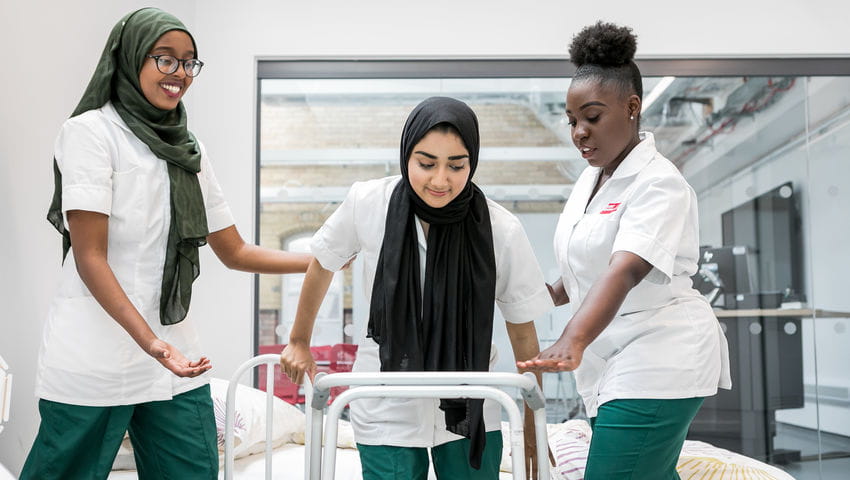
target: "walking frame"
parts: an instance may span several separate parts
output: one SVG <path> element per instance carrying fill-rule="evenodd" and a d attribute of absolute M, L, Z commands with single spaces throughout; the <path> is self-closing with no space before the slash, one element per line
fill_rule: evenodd
<path fill-rule="evenodd" d="M 500 388 L 517 387 L 534 415 L 537 450 L 538 480 L 549 480 L 548 438 L 546 428 L 545 400 L 533 373 L 465 372 L 375 372 L 371 373 L 318 373 L 313 386 L 306 374 L 304 384 L 307 400 L 305 443 L 305 480 L 330 480 L 334 478 L 339 419 L 346 405 L 359 398 L 444 398 L 448 399 L 469 398 L 489 399 L 498 402 L 507 413 L 510 427 L 510 441 L 514 480 L 526 480 L 523 426 L 521 413 L 513 398 Z M 263 363 L 269 365 L 266 370 L 267 414 L 266 445 L 266 478 L 271 480 L 272 431 L 272 402 L 274 375 L 273 367 L 281 358 L 275 353 L 255 357 L 241 365 L 231 378 L 227 393 L 225 429 L 225 480 L 232 480 L 234 461 L 233 457 L 235 401 L 236 387 L 240 378 L 248 370 Z M 342 392 L 328 405 L 331 387 L 355 387 Z M 323 427 L 326 450 L 323 449 L 322 436 Z M 324 410 L 328 407 L 326 425 Z"/>

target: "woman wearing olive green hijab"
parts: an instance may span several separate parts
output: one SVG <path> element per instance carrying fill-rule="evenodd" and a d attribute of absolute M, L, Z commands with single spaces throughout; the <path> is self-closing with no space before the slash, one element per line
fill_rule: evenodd
<path fill-rule="evenodd" d="M 39 358 L 36 387 L 42 423 L 21 475 L 23 479 L 106 478 L 125 432 L 129 430 L 140 478 L 217 479 L 218 465 L 215 420 L 205 372 L 212 366 L 201 354 L 195 323 L 187 317 L 193 282 L 199 273 L 198 249 L 208 242 L 219 259 L 230 268 L 261 273 L 304 272 L 312 257 L 265 249 L 245 243 L 236 229 L 202 144 L 186 128 L 186 112 L 181 99 L 202 67 L 194 40 L 181 21 L 158 9 L 146 8 L 127 15 L 113 28 L 92 79 L 71 118 L 64 123 L 56 141 L 54 158 L 55 192 L 47 218 L 63 236 L 64 261 L 61 283 L 49 311 Z"/>

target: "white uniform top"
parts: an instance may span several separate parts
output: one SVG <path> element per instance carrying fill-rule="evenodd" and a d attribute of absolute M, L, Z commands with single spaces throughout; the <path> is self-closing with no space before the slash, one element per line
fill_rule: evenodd
<path fill-rule="evenodd" d="M 718 388 L 731 388 L 727 341 L 708 302 L 692 286 L 691 276 L 696 272 L 698 256 L 698 213 L 695 193 L 673 164 L 656 151 L 652 133 L 641 133 L 642 140 L 627 156 L 588 204 L 600 171 L 597 167 L 587 167 L 576 183 L 558 223 L 554 240 L 554 251 L 573 310 L 578 309 L 593 284 L 607 268 L 612 253 L 624 250 L 638 255 L 653 266 L 647 277 L 631 290 L 611 323 L 587 349 L 575 374 L 578 390 L 582 396 L 589 416 L 596 416 L 598 406 L 613 399 L 636 398 L 676 399 L 714 395 Z"/>
<path fill-rule="evenodd" d="M 363 277 L 366 299 L 371 300 L 372 288 L 385 230 L 386 215 L 391 195 L 401 176 L 394 176 L 353 184 L 345 200 L 314 236 L 311 243 L 312 252 L 325 269 L 337 271 L 355 254 L 364 262 Z M 496 303 L 508 323 L 529 323 L 554 307 L 538 263 L 522 226 L 516 217 L 496 203 L 488 199 L 496 263 Z M 361 399 L 351 403 L 351 419 L 357 441 L 362 444 L 416 447 L 430 447 L 462 438 L 445 430 L 445 419 L 437 399 L 391 399 Z M 366 338 L 367 322 L 355 339 L 359 346 L 353 370 L 361 372 L 380 371 L 379 346 L 370 338 Z M 484 414 L 486 431 L 500 430 L 501 407 L 493 401 L 485 401 Z M 419 250 L 420 276 L 423 284 L 427 243 L 420 222 L 416 221 Z M 496 362 L 495 346 L 491 351 L 490 367 Z"/>
<path fill-rule="evenodd" d="M 160 325 L 159 303 L 170 216 L 170 187 L 166 162 L 156 157 L 147 146 L 132 133 L 110 103 L 99 109 L 89 111 L 64 122 L 55 144 L 55 157 L 62 174 L 62 214 L 70 210 L 83 210 L 108 214 L 108 262 L 122 288 L 158 337 L 174 346 L 189 359 L 198 359 L 201 355 L 197 332 L 191 317 L 173 326 Z M 204 375 L 191 379 L 177 377 L 142 350 L 122 327 L 104 311 L 80 278 L 75 265 L 72 248 L 63 265 L 58 290 L 50 306 L 39 355 L 35 395 L 46 400 L 85 406 L 124 405 L 166 399 L 208 383 Z M 233 219 L 202 146 L 202 159 L 199 180 L 205 203 L 209 231 L 214 232 L 234 224 Z"/>

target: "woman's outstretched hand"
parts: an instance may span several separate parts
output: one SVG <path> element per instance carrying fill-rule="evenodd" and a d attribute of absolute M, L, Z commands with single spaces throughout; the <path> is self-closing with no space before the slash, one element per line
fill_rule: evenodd
<path fill-rule="evenodd" d="M 547 372 L 570 371 L 575 370 L 581 362 L 583 354 L 584 348 L 577 345 L 567 338 L 561 338 L 552 345 L 544 350 L 534 357 L 528 360 L 516 362 L 517 368 L 530 371 Z"/>
<path fill-rule="evenodd" d="M 193 362 L 188 359 L 176 348 L 166 342 L 157 338 L 152 341 L 148 347 L 148 353 L 166 368 L 179 377 L 195 377 L 211 369 L 211 363 L 207 357 L 202 357 L 198 360 Z"/>

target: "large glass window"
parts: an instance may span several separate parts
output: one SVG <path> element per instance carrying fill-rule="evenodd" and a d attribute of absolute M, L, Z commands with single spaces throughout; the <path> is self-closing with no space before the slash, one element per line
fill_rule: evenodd
<path fill-rule="evenodd" d="M 781 467 L 798 478 L 843 478 L 829 472 L 846 472 L 850 464 L 850 357 L 848 325 L 850 298 L 844 291 L 844 271 L 850 269 L 850 253 L 839 243 L 850 234 L 850 217 L 842 211 L 850 202 L 850 77 L 832 76 L 834 65 L 806 62 L 644 63 L 644 106 L 641 129 L 654 133 L 658 149 L 680 169 L 696 192 L 700 206 L 701 264 L 694 285 L 711 300 L 729 341 L 734 387 L 708 399 L 693 424 L 689 436 Z M 530 61 L 475 62 L 260 62 L 259 101 L 259 214 L 258 237 L 263 245 L 304 251 L 311 236 L 342 201 L 352 182 L 398 174 L 399 140 L 403 122 L 414 105 L 430 95 L 448 95 L 466 101 L 478 114 L 481 128 L 481 163 L 474 179 L 489 196 L 515 214 L 522 221 L 548 281 L 558 278 L 552 247 L 555 224 L 577 176 L 586 165 L 570 142 L 563 101 L 571 78 L 566 62 Z M 353 343 L 362 333 L 368 316 L 360 261 L 338 275 L 325 303 L 314 344 Z M 265 275 L 258 278 L 258 346 L 285 344 L 297 302 L 300 280 Z M 545 376 L 550 422 L 583 417 L 583 411 L 570 373 Z M 572 313 L 563 307 L 535 321 L 543 347 L 556 339 Z M 499 352 L 498 369 L 512 372 L 514 358 L 497 308 L 494 340 Z"/>

